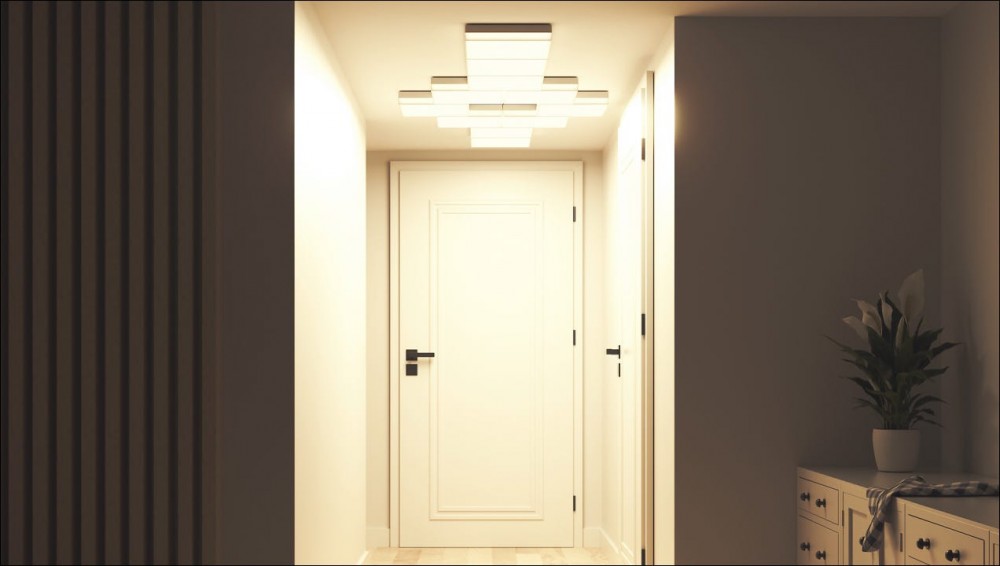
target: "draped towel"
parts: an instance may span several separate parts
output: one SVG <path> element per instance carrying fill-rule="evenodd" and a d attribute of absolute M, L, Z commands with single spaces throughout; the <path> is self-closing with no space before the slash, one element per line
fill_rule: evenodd
<path fill-rule="evenodd" d="M 910 476 L 889 489 L 875 488 L 867 488 L 868 505 L 872 519 L 862 542 L 862 550 L 866 552 L 878 551 L 882 546 L 885 521 L 889 512 L 895 496 L 907 497 L 912 496 L 1000 496 L 1000 487 L 995 483 L 972 481 L 962 481 L 943 484 L 929 484 L 920 476 Z"/>

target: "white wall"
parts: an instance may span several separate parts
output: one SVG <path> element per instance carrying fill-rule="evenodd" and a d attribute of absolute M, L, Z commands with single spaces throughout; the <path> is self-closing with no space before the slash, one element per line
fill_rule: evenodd
<path fill-rule="evenodd" d="M 366 239 L 365 134 L 361 115 L 312 7 L 297 1 L 295 13 L 295 563 L 355 564 L 365 553 L 366 480 L 365 435 L 366 382 L 365 325 Z"/>
<path fill-rule="evenodd" d="M 998 196 L 1000 192 L 998 156 L 998 107 L 998 4 L 994 2 L 963 2 L 943 19 L 942 38 L 942 320 L 949 339 L 964 344 L 947 354 L 952 370 L 943 382 L 949 403 L 945 408 L 942 464 L 950 468 L 965 469 L 995 477 L 1000 475 L 1000 400 L 1000 355 L 998 351 L 1000 318 L 1000 235 L 998 231 Z"/>
<path fill-rule="evenodd" d="M 368 471 L 367 506 L 369 546 L 387 546 L 389 538 L 389 437 L 388 342 L 389 330 L 388 163 L 392 160 L 452 160 L 457 161 L 480 160 L 575 160 L 584 162 L 584 326 L 581 337 L 584 350 L 584 485 L 582 497 L 578 502 L 583 507 L 585 543 L 592 546 L 600 545 L 599 531 L 601 511 L 600 490 L 601 416 L 600 387 L 604 361 L 602 289 L 604 224 L 602 187 L 603 167 L 600 152 L 511 150 L 409 151 L 373 151 L 367 154 L 367 276 L 368 280 L 367 295 L 368 442 L 367 453 Z"/>
<path fill-rule="evenodd" d="M 654 344 L 654 551 L 653 564 L 671 564 L 675 562 L 675 481 L 675 447 L 674 346 L 675 340 L 674 317 L 674 247 L 675 218 L 674 213 L 675 186 L 674 155 L 675 148 L 674 53 L 674 18 L 664 31 L 664 40 L 651 66 L 654 70 L 654 113 L 652 155 L 654 163 L 654 310 L 652 319 Z"/>
<path fill-rule="evenodd" d="M 602 544 L 613 557 L 619 552 L 618 544 L 621 539 L 621 439 L 622 404 L 620 382 L 617 374 L 617 359 L 605 356 L 600 366 L 601 408 L 601 435 L 602 443 L 601 466 L 601 488 L 602 512 L 601 518 Z M 611 232 L 618 225 L 618 136 L 616 130 L 609 139 L 603 153 L 603 220 L 605 228 L 604 237 L 601 243 L 605 260 L 602 272 L 604 296 L 602 307 L 606 323 L 600 336 L 602 350 L 615 347 L 620 341 L 620 311 L 615 297 L 621 294 L 620 278 L 615 272 L 615 235 Z"/>

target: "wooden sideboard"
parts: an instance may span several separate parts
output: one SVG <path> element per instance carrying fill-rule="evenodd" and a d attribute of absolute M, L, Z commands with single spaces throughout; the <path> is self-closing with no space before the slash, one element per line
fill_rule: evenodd
<path fill-rule="evenodd" d="M 885 527 L 883 548 L 876 552 L 862 552 L 860 544 L 871 520 L 865 491 L 870 487 L 889 488 L 911 475 L 919 475 L 932 484 L 968 480 L 993 481 L 997 479 L 966 473 L 940 473 L 934 472 L 886 473 L 867 468 L 798 467 L 795 498 L 797 509 L 797 564 L 1000 564 L 998 549 L 998 531 L 1000 527 L 1000 497 L 923 497 L 897 498 Z"/>

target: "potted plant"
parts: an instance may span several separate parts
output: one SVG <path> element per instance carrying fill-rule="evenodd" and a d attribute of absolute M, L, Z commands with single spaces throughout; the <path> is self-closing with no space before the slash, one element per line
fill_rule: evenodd
<path fill-rule="evenodd" d="M 923 330 L 924 286 L 922 269 L 907 277 L 902 284 L 895 303 L 886 291 L 880 294 L 875 304 L 856 299 L 862 317 L 850 316 L 841 319 L 865 341 L 865 348 L 853 348 L 830 338 L 845 353 L 844 361 L 860 372 L 860 376 L 846 377 L 861 388 L 864 396 L 857 398 L 858 408 L 867 407 L 875 411 L 882 420 L 882 428 L 873 429 L 873 448 L 878 469 L 882 471 L 907 472 L 916 469 L 920 444 L 920 431 L 912 427 L 921 421 L 940 426 L 934 419 L 935 414 L 931 406 L 942 401 L 939 397 L 917 391 L 922 384 L 944 373 L 948 368 L 929 368 L 935 357 L 958 344 L 947 342 L 935 345 L 943 329 Z"/>

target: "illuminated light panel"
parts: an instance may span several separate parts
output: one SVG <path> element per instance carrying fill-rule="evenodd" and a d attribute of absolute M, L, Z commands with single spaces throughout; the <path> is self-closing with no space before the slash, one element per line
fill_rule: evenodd
<path fill-rule="evenodd" d="M 433 103 L 438 104 L 489 104 L 493 103 L 512 104 L 573 104 L 577 97 L 577 93 L 573 91 L 485 91 L 463 90 L 436 90 L 432 92 Z"/>
<path fill-rule="evenodd" d="M 467 85 L 469 90 L 490 91 L 540 91 L 543 87 L 543 77 L 539 76 L 469 76 Z"/>
<path fill-rule="evenodd" d="M 568 117 L 538 116 L 503 116 L 503 127 L 559 128 L 565 128 L 568 122 Z"/>
<path fill-rule="evenodd" d="M 539 116 L 556 116 L 579 117 L 598 117 L 603 115 L 607 108 L 607 104 L 557 104 L 553 105 L 539 105 L 535 114 Z"/>
<path fill-rule="evenodd" d="M 561 128 L 566 126 L 568 117 L 538 116 L 463 116 L 459 117 L 437 117 L 437 127 L 446 128 Z"/>
<path fill-rule="evenodd" d="M 475 60 L 467 60 L 466 65 L 468 76 L 534 76 L 543 77 L 548 60 L 542 59 L 537 60 L 529 59 L 479 59 Z"/>
<path fill-rule="evenodd" d="M 502 128 L 471 128 L 471 136 L 474 138 L 531 138 L 533 128 Z"/>
<path fill-rule="evenodd" d="M 466 56 L 467 60 L 482 59 L 520 59 L 547 60 L 551 41 L 545 40 L 466 40 Z"/>
<path fill-rule="evenodd" d="M 580 91 L 577 76 L 544 76 L 551 45 L 551 24 L 467 24 L 465 30 L 467 76 L 437 76 L 431 78 L 431 89 L 427 91 L 399 91 L 399 103 L 403 116 L 435 117 L 440 128 L 469 128 L 471 147 L 529 147 L 534 128 L 565 128 L 570 117 L 591 117 L 604 115 L 608 104 L 608 91 Z"/>
<path fill-rule="evenodd" d="M 481 138 L 471 137 L 471 148 L 526 148 L 530 147 L 530 138 Z"/>

